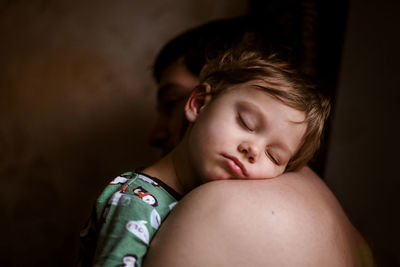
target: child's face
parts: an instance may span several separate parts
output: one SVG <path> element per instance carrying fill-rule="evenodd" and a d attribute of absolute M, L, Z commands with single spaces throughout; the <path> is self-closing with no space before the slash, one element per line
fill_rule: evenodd
<path fill-rule="evenodd" d="M 301 123 L 305 118 L 305 114 L 284 104 L 260 89 L 253 88 L 250 82 L 231 87 L 210 101 L 200 102 L 192 106 L 193 113 L 188 116 L 188 112 L 192 112 L 190 108 L 185 111 L 189 121 L 194 123 L 188 134 L 189 162 L 195 173 L 204 182 L 213 180 L 230 179 L 256 179 L 271 178 L 283 173 L 287 164 L 298 149 L 306 129 L 306 123 Z M 199 96 L 192 94 L 191 99 Z"/>

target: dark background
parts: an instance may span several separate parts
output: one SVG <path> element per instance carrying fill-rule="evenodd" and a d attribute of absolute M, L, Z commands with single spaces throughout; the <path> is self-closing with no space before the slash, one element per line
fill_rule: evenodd
<path fill-rule="evenodd" d="M 342 56 L 342 60 L 337 90 L 336 105 L 333 121 L 325 175 L 325 179 L 340 201 L 353 222 L 370 244 L 381 266 L 400 266 L 400 218 L 399 214 L 400 196 L 399 190 L 400 186 L 399 164 L 400 138 L 399 118 L 400 84 L 399 66 L 400 54 L 400 1 L 368 1 L 354 0 L 350 2 Z"/>
<path fill-rule="evenodd" d="M 22 1 L 0 1 L 0 201 L 2 237 L 0 241 L 0 265 L 5 266 L 70 266 L 76 253 L 78 232 L 89 213 L 91 204 L 106 181 L 124 171 L 151 163 L 159 157 L 158 151 L 149 147 L 145 142 L 155 115 L 155 85 L 151 79 L 151 64 L 156 54 L 165 42 L 184 30 L 213 19 L 253 14 L 261 25 L 275 23 L 283 40 L 302 53 L 305 64 L 303 69 L 314 75 L 321 88 L 336 100 L 325 148 L 322 152 L 316 166 L 343 206 L 352 221 L 369 242 L 381 266 L 400 266 L 399 225 L 399 176 L 397 171 L 399 144 L 398 118 L 399 84 L 399 67 L 400 1 L 314 1 L 306 0 L 266 1 L 226 0 L 210 1 L 161 0 L 145 1 L 86 1 L 74 2 L 62 0 Z"/>

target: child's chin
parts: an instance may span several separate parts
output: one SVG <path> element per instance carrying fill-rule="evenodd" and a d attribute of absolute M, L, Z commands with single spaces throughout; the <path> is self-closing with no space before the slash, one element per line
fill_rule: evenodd
<path fill-rule="evenodd" d="M 233 179 L 225 176 L 219 175 L 210 175 L 204 179 L 204 182 L 209 182 L 213 181 L 226 180 Z"/>

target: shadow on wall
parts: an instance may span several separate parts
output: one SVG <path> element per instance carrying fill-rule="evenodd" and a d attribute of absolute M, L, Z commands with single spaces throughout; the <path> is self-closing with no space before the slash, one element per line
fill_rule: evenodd
<path fill-rule="evenodd" d="M 4 232 L 0 244 L 0 264 L 10 266 L 14 263 L 47 266 L 70 266 L 76 251 L 76 241 L 79 230 L 89 213 L 93 201 L 107 180 L 124 171 L 145 165 L 158 158 L 158 151 L 150 148 L 146 142 L 155 111 L 155 84 L 151 81 L 150 70 L 153 59 L 160 48 L 166 41 L 185 29 L 217 18 L 241 15 L 246 11 L 245 1 L 202 1 L 198 3 L 179 0 L 143 2 L 125 1 L 109 6 L 109 1 L 88 1 L 80 3 L 59 0 L 34 2 L 22 1 L 0 3 L 0 31 L 5 42 L 0 43 L 2 54 L 0 64 L 0 86 L 2 94 L 0 98 L 0 208 L 5 215 L 0 222 Z"/>
<path fill-rule="evenodd" d="M 398 214 L 400 199 L 398 191 L 400 186 L 398 166 L 400 143 L 399 139 L 400 133 L 398 125 L 400 92 L 399 87 L 400 79 L 399 75 L 400 47 L 399 29 L 400 25 L 400 1 L 370 1 L 354 0 L 350 2 L 349 16 L 342 60 L 342 67 L 339 84 L 336 110 L 333 125 L 332 137 L 330 143 L 326 176 L 327 183 L 339 199 L 354 224 L 364 236 L 371 246 L 379 266 L 400 266 L 400 218 Z"/>
<path fill-rule="evenodd" d="M 3 209 L 7 212 L 8 223 L 12 230 L 11 246 L 14 251 L 35 251 L 35 258 L 39 261 L 49 260 L 49 255 L 57 255 L 62 247 L 67 251 L 71 251 L 72 240 L 78 236 L 76 226 L 83 223 L 82 218 L 88 214 L 90 204 L 94 197 L 107 179 L 119 172 L 144 164 L 156 156 L 155 152 L 137 140 L 146 140 L 147 130 L 152 119 L 152 111 L 140 113 L 139 110 L 151 109 L 143 104 L 151 102 L 149 98 L 154 94 L 143 95 L 139 92 L 131 93 L 122 83 L 108 61 L 92 51 L 70 51 L 63 46 L 52 51 L 48 50 L 8 61 L 7 69 L 2 72 L 2 89 L 7 93 L 7 98 L 2 100 L 1 151 L 2 196 L 7 204 Z M 34 248 L 44 248 L 47 253 L 38 253 Z M 6 243 L 3 251 L 10 250 L 10 244 Z"/>

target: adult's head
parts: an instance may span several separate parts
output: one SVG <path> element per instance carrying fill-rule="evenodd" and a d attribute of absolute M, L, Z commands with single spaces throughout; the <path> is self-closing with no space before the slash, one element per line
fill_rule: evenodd
<path fill-rule="evenodd" d="M 220 20 L 211 22 L 196 28 L 191 29 L 178 36 L 165 45 L 156 58 L 153 68 L 153 75 L 158 87 L 157 101 L 158 103 L 158 118 L 150 136 L 150 141 L 151 145 L 162 149 L 164 153 L 169 152 L 181 139 L 186 128 L 186 124 L 183 114 L 183 109 L 186 98 L 194 87 L 199 83 L 198 77 L 203 66 L 208 58 L 212 58 L 242 41 L 245 36 L 256 46 L 265 43 L 262 37 L 258 36 L 256 27 L 248 17 L 240 17 L 232 19 Z"/>

